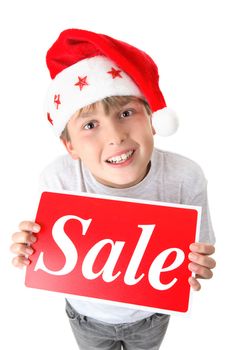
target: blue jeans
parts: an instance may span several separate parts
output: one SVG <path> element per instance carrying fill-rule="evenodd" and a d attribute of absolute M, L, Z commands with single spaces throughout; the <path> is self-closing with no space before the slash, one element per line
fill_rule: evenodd
<path fill-rule="evenodd" d="M 80 314 L 75 310 L 72 307 L 67 301 L 66 303 L 66 312 L 68 316 L 72 330 L 78 344 L 80 350 L 118 350 L 122 349 L 129 350 L 158 350 L 160 347 L 168 326 L 170 316 L 156 313 L 148 318 L 136 322 L 120 324 L 108 324 Z"/>

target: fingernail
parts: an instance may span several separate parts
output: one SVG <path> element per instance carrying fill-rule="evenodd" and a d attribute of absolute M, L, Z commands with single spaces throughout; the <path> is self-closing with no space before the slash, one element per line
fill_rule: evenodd
<path fill-rule="evenodd" d="M 198 244 L 194 243 L 193 242 L 190 246 L 190 250 L 194 251 L 198 251 L 199 247 Z"/>
<path fill-rule="evenodd" d="M 30 255 L 33 253 L 33 249 L 29 248 L 26 248 L 26 253 Z"/>
<path fill-rule="evenodd" d="M 197 260 L 197 256 L 195 254 L 191 253 L 190 252 L 189 256 L 188 256 L 190 260 L 192 260 L 196 261 Z"/>
<path fill-rule="evenodd" d="M 189 268 L 192 272 L 196 272 L 198 270 L 198 266 L 192 263 L 189 264 Z"/>
<path fill-rule="evenodd" d="M 40 226 L 38 225 L 34 225 L 33 228 L 33 232 L 38 233 L 40 230 Z"/>
<path fill-rule="evenodd" d="M 33 243 L 34 243 L 38 240 L 37 239 L 35 236 L 31 235 L 30 237 L 30 241 Z"/>

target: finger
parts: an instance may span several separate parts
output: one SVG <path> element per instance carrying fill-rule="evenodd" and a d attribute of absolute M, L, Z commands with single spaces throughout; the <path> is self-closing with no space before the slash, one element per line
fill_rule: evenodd
<path fill-rule="evenodd" d="M 19 225 L 20 232 L 21 231 L 31 232 L 38 233 L 40 230 L 40 225 L 37 224 L 37 223 L 30 221 L 22 221 Z"/>
<path fill-rule="evenodd" d="M 213 269 L 216 265 L 216 263 L 214 259 L 206 255 L 194 253 L 190 253 L 188 257 L 190 261 L 195 263 L 201 265 L 210 269 Z"/>
<path fill-rule="evenodd" d="M 15 243 L 13 244 L 12 244 L 10 248 L 11 252 L 18 255 L 22 255 L 25 256 L 25 255 L 29 256 L 33 254 L 34 252 L 34 251 L 31 246 L 26 245 L 28 244 Z"/>
<path fill-rule="evenodd" d="M 205 279 L 209 279 L 213 277 L 213 273 L 210 269 L 200 265 L 194 263 L 190 263 L 188 266 L 189 270 L 200 276 L 200 277 Z"/>
<path fill-rule="evenodd" d="M 190 276 L 189 281 L 188 279 L 190 285 L 194 291 L 199 291 L 201 288 L 201 284 L 195 279 L 197 278 L 191 277 Z"/>
<path fill-rule="evenodd" d="M 204 243 L 200 243 L 196 242 L 198 243 L 192 243 L 189 248 L 190 248 L 191 251 L 197 253 L 207 255 L 211 255 L 215 253 L 215 247 L 211 244 Z"/>
<path fill-rule="evenodd" d="M 26 265 L 27 267 L 30 263 L 30 260 L 23 256 L 17 256 L 12 259 L 12 263 L 15 267 L 23 269 L 21 268 L 24 268 Z"/>
<path fill-rule="evenodd" d="M 35 235 L 29 232 L 23 231 L 19 232 L 17 232 L 12 235 L 12 237 L 11 237 L 14 243 L 20 243 L 31 244 L 36 242 L 37 238 Z"/>

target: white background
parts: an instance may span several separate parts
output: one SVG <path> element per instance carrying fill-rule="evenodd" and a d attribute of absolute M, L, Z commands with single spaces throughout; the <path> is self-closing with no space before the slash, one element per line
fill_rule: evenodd
<path fill-rule="evenodd" d="M 1 63 L 0 67 L 1 89 L 1 132 L 0 139 L 1 167 L 0 174 L 1 178 L 0 263 L 1 280 L 0 319 L 1 326 L 0 349 L 22 349 L 29 347 L 36 350 L 53 348 L 75 350 L 77 347 L 64 312 L 63 297 L 44 292 L 26 289 L 24 285 L 24 272 L 13 268 L 11 264 L 12 255 L 9 251 L 10 237 L 22 219 L 33 219 L 38 177 L 44 166 L 64 151 L 59 142 L 52 134 L 43 112 L 43 99 L 50 79 L 45 64 L 46 51 L 62 30 L 69 28 L 81 28 L 104 33 L 135 45 L 149 53 L 158 64 L 161 78 L 160 85 L 168 105 L 177 111 L 180 119 L 180 128 L 176 135 L 165 139 L 157 137 L 155 141 L 158 147 L 180 153 L 198 162 L 202 167 L 209 181 L 209 197 L 213 223 L 217 237 L 216 252 L 217 265 L 214 278 L 210 281 L 203 281 L 202 291 L 193 295 L 191 315 L 187 316 L 173 316 L 162 349 L 175 349 L 184 350 L 223 348 L 223 341 L 229 349 L 233 347 L 232 328 L 228 317 L 232 312 L 232 235 L 232 145 L 233 122 L 232 93 L 233 70 L 232 35 L 233 31 L 231 1 L 189 0 L 133 1 L 88 0 L 78 1 L 48 1 L 44 2 L 7 0 L 0 8 Z"/>

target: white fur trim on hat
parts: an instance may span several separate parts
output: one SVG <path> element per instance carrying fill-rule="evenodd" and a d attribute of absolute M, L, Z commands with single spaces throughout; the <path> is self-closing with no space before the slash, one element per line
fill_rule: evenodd
<path fill-rule="evenodd" d="M 81 108 L 110 96 L 121 96 L 131 95 L 139 97 L 142 97 L 142 94 L 137 86 L 132 79 L 111 60 L 103 56 L 95 56 L 95 57 L 84 59 L 60 72 L 53 80 L 48 90 L 46 101 L 46 112 L 49 120 L 52 125 L 56 135 L 60 136 L 67 123 L 74 113 Z M 114 76 L 114 72 L 116 72 L 116 76 Z"/>
<path fill-rule="evenodd" d="M 177 131 L 179 125 L 178 118 L 175 112 L 169 108 L 165 107 L 165 108 L 159 110 L 153 113 L 152 118 L 152 123 L 155 129 L 157 135 L 162 136 L 169 136 L 173 134 Z"/>

